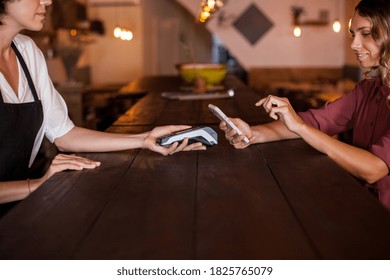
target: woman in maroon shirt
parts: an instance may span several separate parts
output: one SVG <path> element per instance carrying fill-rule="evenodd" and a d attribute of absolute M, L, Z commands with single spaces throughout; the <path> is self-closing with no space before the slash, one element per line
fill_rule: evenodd
<path fill-rule="evenodd" d="M 356 6 L 349 31 L 353 39 L 351 46 L 361 66 L 369 70 L 366 74 L 366 79 L 358 83 L 355 89 L 341 98 L 318 109 L 314 109 L 301 113 L 296 113 L 287 99 L 271 95 L 257 102 L 255 106 L 262 106 L 275 121 L 270 123 L 251 127 L 240 119 L 232 119 L 250 140 L 249 144 L 242 142 L 244 135 L 239 136 L 233 131 L 227 128 L 225 123 L 221 123 L 220 128 L 225 131 L 226 137 L 237 149 L 244 148 L 251 144 L 286 139 L 301 138 L 314 148 L 330 157 L 339 165 L 374 189 L 383 205 L 390 210 L 390 111 L 386 104 L 390 92 L 390 0 L 363 0 Z M 352 145 L 339 141 L 331 136 L 343 132 L 353 128 Z"/>

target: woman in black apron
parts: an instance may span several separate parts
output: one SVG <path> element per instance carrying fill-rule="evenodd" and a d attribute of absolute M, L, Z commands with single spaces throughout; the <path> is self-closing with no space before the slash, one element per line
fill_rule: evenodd
<path fill-rule="evenodd" d="M 40 101 L 28 70 L 23 58 L 20 53 L 13 42 L 12 47 L 23 69 L 23 71 L 28 81 L 29 86 L 35 102 L 18 104 L 4 103 L 0 89 L 0 147 L 1 151 L 0 162 L 0 177 L 2 181 L 7 181 L 28 180 L 28 166 L 35 138 L 42 124 L 43 118 L 43 113 L 41 101 Z M 0 211 L 5 211 L 15 203 L 0 205 Z M 26 193 L 26 190 L 20 192 L 24 197 L 22 193 Z M 29 188 L 28 193 L 31 192 Z"/>
<path fill-rule="evenodd" d="M 17 34 L 23 29 L 38 31 L 42 29 L 46 11 L 45 7 L 51 4 L 51 0 L 20 0 L 16 1 L 6 0 L 0 2 L 0 72 L 4 78 L 4 85 L 0 84 L 0 204 L 0 208 L 9 208 L 7 203 L 25 198 L 53 174 L 67 169 L 78 170 L 97 167 L 101 163 L 74 155 L 60 154 L 56 156 L 43 177 L 29 180 L 29 165 L 35 156 L 33 153 L 43 136 L 42 131 L 46 131 L 45 123 L 51 121 L 50 126 L 53 131 L 53 122 L 56 130 L 57 125 L 61 126 L 66 122 L 67 130 L 52 136 L 54 142 L 60 150 L 84 152 L 113 151 L 137 148 L 146 148 L 164 155 L 172 154 L 180 151 L 199 150 L 204 150 L 205 146 L 200 143 L 188 144 L 187 139 L 180 144 L 175 143 L 170 147 L 162 147 L 156 143 L 156 138 L 179 130 L 188 128 L 188 126 L 174 126 L 158 127 L 147 133 L 136 135 L 130 135 L 99 132 L 73 126 L 66 113 L 66 109 L 62 99 L 52 86 L 50 79 L 45 71 L 40 72 L 40 68 L 45 62 L 42 54 L 30 38 Z M 29 89 L 28 93 L 33 97 L 33 101 L 16 103 L 5 102 L 3 89 L 7 88 L 8 98 L 14 93 L 19 98 L 19 82 L 27 80 Z M 39 99 L 44 97 L 59 101 L 55 109 L 51 109 L 51 103 Z M 24 58 L 14 41 L 17 37 L 22 46 Z M 18 62 L 23 71 L 24 75 L 19 77 Z M 58 120 L 58 111 L 64 118 Z M 30 72 L 33 68 L 35 72 Z"/>

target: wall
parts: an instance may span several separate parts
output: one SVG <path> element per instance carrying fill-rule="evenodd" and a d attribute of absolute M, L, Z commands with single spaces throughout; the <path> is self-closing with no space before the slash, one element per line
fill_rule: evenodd
<path fill-rule="evenodd" d="M 272 0 L 229 0 L 225 8 L 229 20 L 223 25 L 219 27 L 217 18 L 211 20 L 206 26 L 195 23 L 195 16 L 199 11 L 199 0 L 141 0 L 141 6 L 120 8 L 120 14 L 112 7 L 89 7 L 89 18 L 96 18 L 104 21 L 107 34 L 102 37 L 97 37 L 96 43 L 91 45 L 87 53 L 91 66 L 93 84 L 126 83 L 143 75 L 158 74 L 176 74 L 175 63 L 189 60 L 178 40 L 184 36 L 189 43 L 194 45 L 196 56 L 195 60 L 204 62 L 211 61 L 210 46 L 210 33 L 216 34 L 229 50 L 247 70 L 254 67 L 341 67 L 345 64 L 358 66 L 349 46 L 350 42 L 346 30 L 346 26 L 352 10 L 358 0 Z M 274 24 L 273 28 L 266 33 L 255 45 L 251 45 L 231 25 L 233 18 L 239 16 L 252 2 L 265 13 Z M 320 9 L 328 9 L 331 21 L 339 12 L 342 17 L 343 31 L 336 35 L 331 29 L 331 25 L 324 27 L 303 27 L 303 36 L 298 39 L 292 36 L 292 18 L 290 9 L 292 5 L 304 6 L 307 12 L 305 18 L 310 19 L 317 18 Z M 126 42 L 113 38 L 112 31 L 120 19 L 126 20 L 131 23 L 135 31 L 135 36 L 132 41 Z M 171 26 L 174 33 L 169 35 L 168 42 L 159 36 L 159 30 L 167 31 Z"/>
<path fill-rule="evenodd" d="M 90 63 L 91 68 L 92 84 L 96 85 L 109 84 L 124 84 L 134 79 L 147 75 L 164 75 L 177 74 L 175 64 L 191 60 L 181 41 L 185 41 L 194 51 L 194 61 L 211 61 L 211 34 L 202 25 L 196 24 L 189 12 L 174 0 L 142 0 L 140 6 L 120 7 L 100 7 L 88 6 L 88 19 L 99 19 L 105 22 L 106 35 L 96 37 L 96 43 L 90 45 L 86 54 Z M 127 24 L 132 27 L 134 37 L 132 41 L 122 41 L 113 37 L 113 30 L 116 24 Z M 116 0 L 111 0 L 114 4 Z"/>
<path fill-rule="evenodd" d="M 195 61 L 200 62 L 210 62 L 212 45 L 210 32 L 202 25 L 196 23 L 193 16 L 187 10 L 174 0 L 142 0 L 144 23 L 144 56 L 145 74 L 148 75 L 164 74 L 168 75 L 177 73 L 175 65 L 179 63 Z"/>
<path fill-rule="evenodd" d="M 144 66 L 143 60 L 144 42 L 142 8 L 141 6 L 127 6 L 117 7 L 113 6 L 105 7 L 100 7 L 88 6 L 88 15 L 89 19 L 99 19 L 103 21 L 105 25 L 106 33 L 104 36 L 96 36 L 96 42 L 89 45 L 87 53 L 89 62 L 91 67 L 91 81 L 94 85 L 117 84 L 123 84 L 135 79 L 143 76 Z M 116 24 L 122 24 L 130 26 L 134 34 L 133 40 L 129 41 L 123 41 L 114 37 L 113 31 Z"/>
<path fill-rule="evenodd" d="M 223 43 L 238 60 L 246 70 L 257 67 L 343 67 L 345 60 L 345 49 L 346 27 L 347 21 L 344 16 L 344 0 L 330 0 L 326 1 L 320 0 L 275 0 L 271 1 L 265 0 L 246 0 L 234 1 L 230 0 L 224 8 L 224 12 L 228 21 L 221 25 L 218 24 L 218 18 L 214 18 L 207 23 L 207 27 L 212 33 L 217 35 Z M 273 26 L 256 44 L 252 45 L 240 34 L 232 24 L 234 20 L 244 12 L 251 4 L 255 4 L 273 23 Z M 339 13 L 343 27 L 342 31 L 338 33 L 333 32 L 331 24 L 325 27 L 305 26 L 302 28 L 303 34 L 299 39 L 292 36 L 292 16 L 291 9 L 292 5 L 303 6 L 306 12 L 305 18 L 309 20 L 318 18 L 318 14 L 320 10 L 324 9 L 329 11 L 329 18 L 331 22 Z M 189 0 L 175 0 L 179 2 L 195 15 L 199 12 L 199 1 Z"/>

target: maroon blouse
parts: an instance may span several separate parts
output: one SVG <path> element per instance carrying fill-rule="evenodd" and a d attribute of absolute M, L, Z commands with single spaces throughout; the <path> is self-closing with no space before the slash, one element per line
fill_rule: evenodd
<path fill-rule="evenodd" d="M 353 129 L 353 135 L 352 144 L 356 146 L 369 151 L 383 160 L 387 165 L 390 171 L 390 110 L 386 104 L 386 99 L 390 92 L 390 88 L 382 83 L 380 77 L 370 79 L 366 79 L 358 83 L 353 90 L 341 98 L 333 102 L 325 104 L 322 108 L 316 109 L 311 109 L 306 112 L 299 113 L 302 119 L 308 124 L 320 130 L 329 135 L 333 135 Z M 383 205 L 390 210 L 390 173 L 379 180 L 371 186 L 377 189 L 379 198 Z"/>

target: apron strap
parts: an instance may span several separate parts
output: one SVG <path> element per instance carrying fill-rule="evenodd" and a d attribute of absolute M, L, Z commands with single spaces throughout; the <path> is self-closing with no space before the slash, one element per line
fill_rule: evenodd
<path fill-rule="evenodd" d="M 39 101 L 38 96 L 35 87 L 28 69 L 26 64 L 22 56 L 18 50 L 13 41 L 11 45 L 22 67 L 28 82 L 29 86 L 31 90 L 35 101 Z"/>

